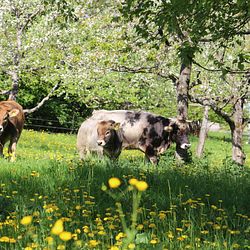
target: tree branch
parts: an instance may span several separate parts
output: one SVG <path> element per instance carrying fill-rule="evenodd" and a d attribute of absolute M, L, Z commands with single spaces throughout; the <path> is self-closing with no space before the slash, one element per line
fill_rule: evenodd
<path fill-rule="evenodd" d="M 202 85 L 202 82 L 199 78 L 201 71 L 198 71 L 197 74 L 196 79 L 197 77 L 197 80 L 190 83 L 188 87 L 189 91 L 190 90 L 194 87 L 200 85 Z"/>
<path fill-rule="evenodd" d="M 230 117 L 227 113 L 222 110 L 222 108 L 218 107 L 216 102 L 215 101 L 211 99 L 206 97 L 206 98 L 197 97 L 191 96 L 189 93 L 188 97 L 191 102 L 198 103 L 202 105 L 202 106 L 206 106 L 206 105 L 210 107 L 216 114 L 220 116 L 230 125 L 233 123 L 232 119 Z"/>
<path fill-rule="evenodd" d="M 157 66 L 151 67 L 146 67 L 130 68 L 126 66 L 119 66 L 116 68 L 111 68 L 111 71 L 117 72 L 132 73 L 140 73 L 155 74 L 163 78 L 169 79 L 173 81 L 175 83 L 178 79 L 178 77 L 173 74 L 169 74 L 165 75 L 160 72 L 153 71 L 158 68 Z"/>
<path fill-rule="evenodd" d="M 27 27 L 30 22 L 32 22 L 32 21 L 38 14 L 42 12 L 43 8 L 40 8 L 35 11 L 34 12 L 34 13 L 28 15 L 28 18 L 25 23 L 21 26 L 20 31 L 22 35 L 23 30 Z"/>
<path fill-rule="evenodd" d="M 11 90 L 2 90 L 0 93 L 2 95 L 9 95 L 11 92 Z"/>
<path fill-rule="evenodd" d="M 29 109 L 25 109 L 22 111 L 26 114 L 29 114 L 34 112 L 38 110 L 40 108 L 41 108 L 46 101 L 49 100 L 49 99 L 56 89 L 58 89 L 61 82 L 61 79 L 52 89 L 49 94 L 40 101 L 34 108 Z"/>
<path fill-rule="evenodd" d="M 221 72 L 224 70 L 222 69 L 214 69 L 208 68 L 204 66 L 192 59 L 193 64 L 194 64 L 207 71 L 214 72 Z M 244 71 L 237 70 L 225 69 L 229 74 L 248 74 L 250 73 L 250 69 L 248 69 Z"/>

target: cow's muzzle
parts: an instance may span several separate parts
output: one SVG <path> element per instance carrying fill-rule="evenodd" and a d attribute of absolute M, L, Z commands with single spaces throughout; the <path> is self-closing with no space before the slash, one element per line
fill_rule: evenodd
<path fill-rule="evenodd" d="M 191 147 L 191 144 L 186 143 L 182 143 L 184 144 L 181 144 L 180 148 L 185 149 L 185 150 Z"/>
<path fill-rule="evenodd" d="M 104 140 L 97 140 L 97 144 L 100 146 L 105 146 L 105 144 L 106 144 Z"/>

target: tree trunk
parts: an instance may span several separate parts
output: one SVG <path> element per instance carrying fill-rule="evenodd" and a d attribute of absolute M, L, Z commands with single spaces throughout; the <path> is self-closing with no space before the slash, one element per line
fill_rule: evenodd
<path fill-rule="evenodd" d="M 204 113 L 203 118 L 199 135 L 199 140 L 196 151 L 196 156 L 200 158 L 202 157 L 204 149 L 205 141 L 207 136 L 208 128 L 208 118 L 209 106 L 206 105 L 204 108 Z"/>
<path fill-rule="evenodd" d="M 12 87 L 10 91 L 9 98 L 7 99 L 12 100 L 16 101 L 16 97 L 18 93 L 19 77 L 19 75 L 18 70 L 16 70 L 10 73 L 12 80 Z"/>
<path fill-rule="evenodd" d="M 184 122 L 187 120 L 188 112 L 188 95 L 189 85 L 191 73 L 191 60 L 187 63 L 182 62 L 179 79 L 177 82 L 176 90 L 177 92 L 177 118 L 180 120 Z M 175 155 L 177 159 L 187 161 L 188 159 L 188 154 L 187 150 L 182 149 L 176 146 L 176 150 Z"/>
<path fill-rule="evenodd" d="M 13 58 L 14 70 L 9 73 L 11 75 L 12 81 L 12 88 L 9 95 L 9 100 L 16 100 L 19 88 L 19 81 L 20 75 L 19 77 L 20 71 L 21 52 L 22 44 L 22 32 L 23 30 L 21 26 L 20 25 L 19 21 L 20 15 L 19 17 L 19 12 L 16 8 L 15 10 L 17 20 L 16 31 L 16 47 L 15 47 L 13 52 L 14 54 Z"/>
<path fill-rule="evenodd" d="M 240 165 L 243 165 L 245 161 L 245 157 L 246 158 L 242 148 L 243 128 L 244 128 L 243 116 L 243 101 L 240 97 L 239 99 L 237 99 L 235 104 L 234 106 L 235 110 L 234 115 L 233 117 L 234 121 L 233 125 L 230 126 L 232 139 L 232 157 L 233 161 L 234 161 Z"/>
<path fill-rule="evenodd" d="M 176 91 L 177 89 L 177 111 L 178 119 L 186 121 L 187 120 L 188 112 L 188 92 L 190 79 L 191 73 L 191 63 L 190 61 L 189 65 L 184 65 L 186 64 L 182 63 L 181 68 L 179 79 L 177 82 Z"/>

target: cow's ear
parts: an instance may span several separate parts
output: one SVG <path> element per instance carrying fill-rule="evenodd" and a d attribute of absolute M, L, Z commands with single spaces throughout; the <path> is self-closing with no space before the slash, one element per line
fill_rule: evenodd
<path fill-rule="evenodd" d="M 165 126 L 164 129 L 166 132 L 170 132 L 173 131 L 173 127 L 169 125 L 170 126 Z"/>
<path fill-rule="evenodd" d="M 10 118 L 14 117 L 18 115 L 20 111 L 18 109 L 14 109 L 10 111 L 9 112 L 8 114 Z"/>
<path fill-rule="evenodd" d="M 120 123 L 115 123 L 114 126 L 113 126 L 115 130 L 119 130 L 120 127 Z"/>

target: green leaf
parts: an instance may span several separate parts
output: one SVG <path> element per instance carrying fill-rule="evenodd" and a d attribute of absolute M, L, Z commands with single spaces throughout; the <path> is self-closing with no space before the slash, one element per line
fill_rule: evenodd
<path fill-rule="evenodd" d="M 149 241 L 147 234 L 148 233 L 142 233 L 140 234 L 136 234 L 136 236 L 135 243 L 138 244 L 147 244 Z"/>

